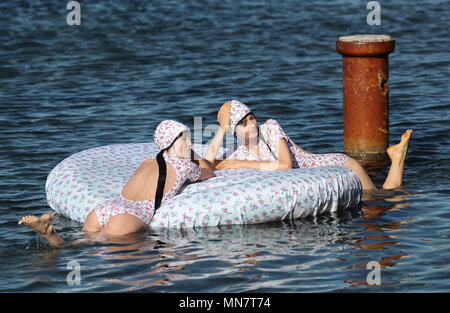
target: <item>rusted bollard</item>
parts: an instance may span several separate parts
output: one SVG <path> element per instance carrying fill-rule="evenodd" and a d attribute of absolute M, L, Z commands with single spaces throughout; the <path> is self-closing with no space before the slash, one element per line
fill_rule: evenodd
<path fill-rule="evenodd" d="M 336 42 L 336 49 L 343 57 L 343 82 L 344 124 L 344 152 L 351 155 L 378 154 L 385 154 L 389 143 L 388 84 L 388 54 L 394 51 L 396 40 L 386 35 L 354 35 L 341 37 Z"/>

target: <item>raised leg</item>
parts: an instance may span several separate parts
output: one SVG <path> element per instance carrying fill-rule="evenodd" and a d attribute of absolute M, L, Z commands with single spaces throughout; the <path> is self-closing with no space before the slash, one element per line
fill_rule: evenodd
<path fill-rule="evenodd" d="M 368 175 L 364 168 L 363 168 L 357 160 L 350 158 L 344 163 L 344 166 L 354 171 L 358 176 L 361 182 L 363 190 L 371 190 L 376 189 L 376 187 L 371 179 Z"/>
<path fill-rule="evenodd" d="M 402 184 L 403 171 L 409 140 L 413 130 L 409 129 L 402 136 L 400 143 L 396 145 L 392 146 L 387 149 L 387 152 L 392 161 L 390 169 L 387 177 L 383 185 L 383 189 L 392 189 L 400 187 Z M 360 179 L 362 184 L 363 190 L 372 190 L 377 189 L 375 185 L 359 162 L 351 158 L 349 158 L 344 164 L 344 166 L 355 171 Z"/>
<path fill-rule="evenodd" d="M 383 185 L 383 189 L 391 189 L 400 187 L 402 184 L 403 173 L 404 163 L 406 156 L 409 142 L 413 129 L 408 129 L 402 136 L 399 144 L 392 146 L 387 149 L 387 152 L 392 161 L 390 169 L 387 177 Z"/>

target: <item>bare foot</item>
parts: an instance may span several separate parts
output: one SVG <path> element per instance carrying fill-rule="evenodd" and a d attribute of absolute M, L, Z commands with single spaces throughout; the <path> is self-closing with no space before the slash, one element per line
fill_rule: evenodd
<path fill-rule="evenodd" d="M 387 149 L 387 152 L 393 163 L 394 162 L 399 162 L 404 161 L 407 151 L 410 138 L 413 131 L 412 129 L 408 129 L 402 136 L 399 144 L 395 145 L 392 146 Z"/>
<path fill-rule="evenodd" d="M 392 189 L 400 187 L 402 185 L 403 173 L 403 169 L 409 142 L 413 129 L 408 129 L 402 136 L 399 144 L 391 146 L 386 150 L 392 162 L 388 175 L 384 184 L 383 185 L 383 189 Z"/>
<path fill-rule="evenodd" d="M 52 217 L 50 213 L 45 213 L 39 218 L 33 215 L 24 216 L 18 223 L 20 225 L 24 225 L 29 227 L 43 235 L 53 245 L 59 245 L 64 241 L 55 233 L 52 223 Z"/>
<path fill-rule="evenodd" d="M 20 225 L 24 224 L 23 225 L 27 226 L 44 235 L 48 234 L 49 232 L 53 231 L 53 228 L 51 224 L 51 215 L 47 213 L 45 213 L 39 218 L 33 215 L 24 216 L 18 223 Z"/>

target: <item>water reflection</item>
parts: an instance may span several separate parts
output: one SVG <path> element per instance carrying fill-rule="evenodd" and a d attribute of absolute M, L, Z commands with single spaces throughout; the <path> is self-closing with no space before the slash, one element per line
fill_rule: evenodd
<path fill-rule="evenodd" d="M 354 241 L 355 244 L 362 250 L 374 250 L 370 253 L 364 254 L 359 251 L 357 256 L 366 258 L 370 256 L 370 261 L 377 261 L 381 270 L 389 267 L 393 267 L 398 264 L 400 260 L 407 257 L 403 250 L 394 247 L 402 244 L 402 236 L 399 234 L 402 230 L 402 225 L 409 223 L 413 219 L 399 220 L 397 219 L 393 222 L 382 224 L 378 223 L 379 219 L 385 215 L 388 211 L 396 211 L 405 207 L 411 206 L 413 202 L 403 202 L 409 199 L 412 194 L 402 187 L 397 189 L 385 191 L 383 190 L 365 194 L 362 199 L 360 224 L 368 235 Z M 359 286 L 369 286 L 367 279 L 363 280 L 344 280 L 350 285 L 350 289 Z M 400 280 L 384 281 L 382 277 L 380 286 L 393 285 L 401 283 Z M 367 262 L 350 266 L 349 269 L 367 269 Z M 393 253 L 392 257 L 385 255 Z M 378 251 L 381 253 L 372 253 Z"/>
<path fill-rule="evenodd" d="M 403 225 L 410 223 L 410 219 L 391 219 L 388 213 L 403 209 L 412 204 L 408 201 L 411 196 L 407 191 L 399 189 L 385 193 L 372 193 L 359 207 L 346 211 L 305 219 L 263 224 L 187 229 L 156 229 L 125 238 L 105 238 L 101 236 L 84 234 L 80 229 L 67 231 L 72 239 L 71 244 L 57 249 L 51 248 L 47 254 L 48 272 L 52 271 L 63 254 L 71 254 L 70 258 L 78 258 L 83 265 L 83 284 L 79 290 L 93 290 L 124 291 L 162 291 L 166 290 L 199 292 L 232 290 L 236 292 L 278 290 L 317 290 L 318 286 L 313 277 L 318 276 L 327 281 L 330 286 L 339 284 L 339 280 L 351 288 L 367 286 L 366 276 L 369 271 L 366 267 L 369 261 L 376 261 L 380 264 L 382 276 L 381 285 L 399 284 L 401 279 L 384 275 L 383 269 L 395 267 L 408 255 L 399 248 L 404 240 L 401 234 Z M 54 221 L 65 232 L 71 222 L 61 216 Z"/>

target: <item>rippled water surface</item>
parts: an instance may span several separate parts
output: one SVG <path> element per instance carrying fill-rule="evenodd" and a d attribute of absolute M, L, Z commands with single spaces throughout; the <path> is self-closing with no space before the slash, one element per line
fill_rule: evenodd
<path fill-rule="evenodd" d="M 0 3 L 0 188 L 0 290 L 17 292 L 134 291 L 171 292 L 315 292 L 319 291 L 398 292 L 449 292 L 450 142 L 448 135 L 450 128 L 448 1 L 381 1 L 381 26 L 368 26 L 366 1 L 200 1 L 81 1 L 81 26 L 66 25 L 66 1 L 17 1 Z M 55 228 L 71 245 L 52 249 L 30 229 L 16 225 L 22 215 L 49 212 L 44 188 L 47 175 L 61 160 L 78 151 L 107 144 L 151 141 L 153 130 L 161 119 L 176 119 L 193 127 L 194 116 L 202 117 L 203 125 L 214 124 L 218 107 L 228 99 L 236 98 L 250 105 L 260 122 L 274 117 L 298 144 L 310 152 L 342 152 L 342 59 L 335 49 L 335 41 L 339 36 L 359 33 L 387 34 L 397 38 L 395 52 L 390 55 L 390 142 L 395 144 L 407 127 L 415 130 L 410 144 L 404 172 L 404 189 L 387 196 L 377 196 L 348 211 L 294 222 L 196 230 L 168 230 L 163 234 L 148 232 L 130 242 L 110 242 L 101 239 L 93 240 L 83 233 L 80 224 L 55 215 Z M 381 286 L 368 286 L 366 280 L 370 260 L 381 264 Z M 67 263 L 77 261 L 81 266 L 81 284 L 73 286 L 67 284 Z M 381 185 L 387 172 L 385 165 L 367 167 L 377 185 Z"/>

